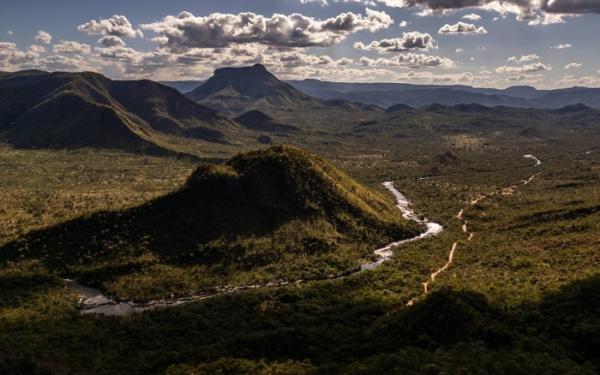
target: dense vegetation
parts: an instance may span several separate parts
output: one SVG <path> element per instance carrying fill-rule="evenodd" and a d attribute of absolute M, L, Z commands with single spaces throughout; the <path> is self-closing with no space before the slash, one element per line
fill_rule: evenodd
<path fill-rule="evenodd" d="M 215 167 L 185 159 L 157 158 L 116 151 L 82 149 L 77 151 L 17 150 L 3 145 L 0 152 L 0 239 L 0 374 L 169 374 L 600 374 L 598 239 L 600 169 L 598 111 L 584 106 L 542 110 L 435 105 L 423 108 L 345 115 L 334 111 L 326 118 L 319 111 L 291 112 L 277 119 L 301 129 L 293 133 L 268 132 L 273 142 L 299 145 L 320 157 L 286 146 L 240 154 Z M 78 296 L 66 289 L 61 277 L 74 274 L 125 298 L 148 299 L 171 293 L 183 294 L 225 283 L 265 283 L 269 280 L 314 280 L 282 287 L 247 290 L 129 317 L 80 315 Z M 441 235 L 397 247 L 394 258 L 375 270 L 328 280 L 316 280 L 355 266 L 379 245 L 422 229 L 399 219 L 392 197 L 380 184 L 390 180 L 410 198 L 417 213 L 445 226 Z M 213 151 L 220 157 L 246 147 L 220 144 Z M 431 274 L 445 265 L 455 243 L 454 261 L 432 281 Z M 524 156 L 531 153 L 543 161 L 540 167 Z"/>
<path fill-rule="evenodd" d="M 280 146 L 261 151 L 251 152 L 234 157 L 222 166 L 205 165 L 198 168 L 179 191 L 126 211 L 104 212 L 77 219 L 56 227 L 27 234 L 0 248 L 4 260 L 40 259 L 51 270 L 102 287 L 119 298 L 141 300 L 155 299 L 173 295 L 184 295 L 228 285 L 263 285 L 270 282 L 323 279 L 341 273 L 355 270 L 372 255 L 373 250 L 395 240 L 414 237 L 422 229 L 413 223 L 405 223 L 391 201 L 387 201 L 355 182 L 328 162 L 293 147 Z"/>

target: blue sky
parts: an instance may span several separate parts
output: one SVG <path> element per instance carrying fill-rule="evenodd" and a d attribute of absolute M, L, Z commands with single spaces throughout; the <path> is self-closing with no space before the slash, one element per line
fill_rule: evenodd
<path fill-rule="evenodd" d="M 464 7 L 461 0 L 414 0 L 410 3 L 404 0 L 211 0 L 80 1 L 64 0 L 45 1 L 31 0 L 6 3 L 0 13 L 0 70 L 12 71 L 30 68 L 73 71 L 92 70 L 116 79 L 186 80 L 208 78 L 215 68 L 261 63 L 281 78 L 290 79 L 316 78 L 325 80 L 460 84 L 495 87 L 530 85 L 540 88 L 555 88 L 575 86 L 600 86 L 600 47 L 596 36 L 600 34 L 600 0 L 508 0 L 503 3 L 492 0 L 478 0 L 477 6 Z"/>

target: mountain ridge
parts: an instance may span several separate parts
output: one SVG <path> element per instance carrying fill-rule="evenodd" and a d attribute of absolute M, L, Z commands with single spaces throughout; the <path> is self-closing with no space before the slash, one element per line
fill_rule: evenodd
<path fill-rule="evenodd" d="M 26 71 L 0 75 L 0 129 L 9 143 L 21 148 L 69 148 L 92 147 L 122 149 L 127 151 L 169 154 L 181 154 L 170 143 L 177 138 L 224 144 L 234 142 L 238 132 L 243 134 L 243 128 L 217 111 L 193 102 L 174 89 L 149 80 L 131 81 L 114 81 L 96 73 L 50 73 L 39 71 Z"/>

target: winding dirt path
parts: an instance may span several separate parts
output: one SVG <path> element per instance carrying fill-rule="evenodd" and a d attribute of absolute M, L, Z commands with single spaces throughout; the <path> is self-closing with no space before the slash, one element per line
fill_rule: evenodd
<path fill-rule="evenodd" d="M 448 261 L 443 267 L 439 269 L 435 272 L 431 274 L 431 282 L 434 282 L 437 276 L 446 270 L 451 264 L 453 260 L 454 256 L 454 254 L 457 248 L 458 242 L 455 242 L 452 247 L 452 249 L 449 255 L 449 257 Z"/>
<path fill-rule="evenodd" d="M 438 276 L 449 268 L 452 263 L 458 246 L 458 242 L 455 242 L 453 245 L 449 255 L 448 262 L 442 267 L 430 275 L 430 281 L 422 283 L 424 287 L 424 294 L 428 294 L 428 288 L 430 283 L 433 283 Z M 500 194 L 503 195 L 512 195 L 519 186 L 513 185 L 512 186 L 498 190 L 487 195 L 481 195 L 469 201 L 469 205 L 474 205 L 486 198 Z M 474 233 L 468 231 L 468 221 L 465 220 L 462 227 L 463 232 L 469 235 L 468 241 L 471 241 L 474 237 Z M 524 185 L 528 185 L 538 176 L 543 172 L 539 172 L 524 181 Z M 527 155 L 524 157 L 534 159 L 536 162 L 536 167 L 541 164 L 540 160 L 531 155 Z M 410 300 L 407 304 L 407 306 L 413 306 L 418 299 L 418 296 Z M 455 217 L 462 220 L 465 209 L 464 207 Z"/>

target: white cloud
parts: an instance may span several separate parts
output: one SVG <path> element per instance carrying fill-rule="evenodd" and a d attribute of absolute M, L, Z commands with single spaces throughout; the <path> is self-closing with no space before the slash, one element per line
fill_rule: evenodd
<path fill-rule="evenodd" d="M 47 44 L 51 43 L 52 37 L 48 32 L 44 31 L 38 31 L 37 35 L 33 38 L 39 43 Z"/>
<path fill-rule="evenodd" d="M 39 53 L 31 50 L 25 51 L 21 51 L 17 48 L 15 43 L 5 42 L 0 42 L 0 70 L 11 71 L 20 70 L 23 66 L 31 68 L 39 57 Z"/>
<path fill-rule="evenodd" d="M 466 19 L 472 21 L 477 21 L 482 19 L 482 17 L 480 15 L 476 14 L 473 13 L 473 14 L 464 15 L 462 18 L 462 19 Z"/>
<path fill-rule="evenodd" d="M 9 35 L 13 35 L 13 31 L 12 30 L 8 30 L 7 33 Z"/>
<path fill-rule="evenodd" d="M 85 60 L 79 58 L 75 58 L 67 57 L 59 55 L 53 55 L 39 60 L 38 65 L 42 68 L 51 71 L 93 71 L 97 70 L 97 69 L 88 65 Z"/>
<path fill-rule="evenodd" d="M 97 43 L 101 44 L 108 48 L 109 47 L 122 47 L 126 46 L 125 42 L 120 38 L 116 36 L 105 36 L 98 40 Z"/>
<path fill-rule="evenodd" d="M 477 28 L 475 25 L 461 22 L 456 23 L 458 24 L 452 25 L 447 24 L 441 28 L 440 27 L 439 33 L 442 34 L 487 34 L 487 30 L 483 27 Z"/>
<path fill-rule="evenodd" d="M 397 80 L 401 82 L 414 81 L 424 81 L 424 83 L 437 84 L 449 84 L 447 85 L 464 84 L 473 85 L 477 82 L 478 86 L 485 86 L 492 77 L 490 72 L 483 71 L 478 75 L 471 73 L 472 72 L 460 73 L 440 74 L 429 71 L 412 71 L 404 73 L 398 75 Z"/>
<path fill-rule="evenodd" d="M 408 24 L 407 21 L 404 21 L 400 22 L 399 26 L 400 28 L 404 28 L 407 27 Z"/>
<path fill-rule="evenodd" d="M 562 44 L 558 45 L 550 48 L 553 49 L 567 49 L 572 47 L 572 45 L 570 44 Z"/>
<path fill-rule="evenodd" d="M 85 24 L 78 26 L 77 30 L 86 32 L 89 35 L 110 35 L 120 37 L 128 37 L 132 38 L 139 37 L 143 37 L 143 33 L 138 29 L 134 30 L 132 25 L 126 17 L 122 15 L 115 15 L 107 19 L 101 19 L 99 23 L 93 20 Z"/>
<path fill-rule="evenodd" d="M 455 51 L 455 53 L 460 53 L 464 51 L 462 48 L 457 48 Z"/>
<path fill-rule="evenodd" d="M 421 16 L 440 16 L 451 15 L 457 11 L 462 9 L 483 10 L 496 12 L 500 14 L 502 18 L 506 18 L 507 14 L 514 14 L 519 21 L 527 21 L 531 25 L 547 25 L 565 22 L 564 17 L 575 17 L 585 14 L 600 14 L 600 1 L 596 0 L 335 0 L 346 2 L 356 2 L 367 4 L 381 3 L 389 7 L 406 8 L 415 8 L 421 10 L 414 15 Z M 327 0 L 322 0 L 321 3 L 327 4 Z M 306 2 L 312 0 L 300 0 Z M 500 19 L 496 17 L 494 21 Z"/>
<path fill-rule="evenodd" d="M 361 57 L 359 61 L 360 65 L 365 66 L 392 67 L 421 68 L 435 67 L 448 68 L 454 67 L 454 62 L 450 59 L 442 57 L 430 56 L 419 54 L 407 53 L 409 54 L 401 54 L 388 59 L 386 58 L 371 59 L 366 57 Z"/>
<path fill-rule="evenodd" d="M 353 60 L 348 58 L 342 58 L 337 61 L 337 65 L 342 66 L 344 66 L 349 65 L 353 63 Z"/>
<path fill-rule="evenodd" d="M 369 45 L 365 45 L 361 42 L 354 43 L 354 48 L 360 50 L 372 50 L 377 51 L 381 54 L 384 54 L 394 52 L 401 52 L 421 50 L 427 50 L 430 48 L 434 48 L 433 44 L 434 40 L 429 33 L 412 32 L 404 33 L 403 34 L 402 38 L 386 39 L 379 41 L 372 41 Z"/>
<path fill-rule="evenodd" d="M 384 12 L 375 11 L 367 8 L 364 15 L 349 12 L 341 14 L 336 17 L 323 20 L 319 20 L 299 14 L 286 15 L 276 14 L 270 18 L 252 13 L 228 14 L 214 14 L 204 17 L 197 17 L 188 12 L 182 12 L 177 17 L 169 16 L 158 22 L 141 25 L 142 29 L 154 31 L 165 38 L 161 46 L 177 53 L 184 52 L 191 48 L 225 48 L 238 44 L 249 44 L 253 43 L 266 45 L 272 48 L 302 48 L 315 46 L 324 47 L 330 46 L 344 39 L 349 35 L 362 30 L 368 30 L 372 32 L 389 27 L 393 22 L 392 18 Z"/>
<path fill-rule="evenodd" d="M 566 74 L 562 79 L 557 82 L 557 85 L 569 86 L 573 86 L 575 85 L 579 86 L 596 87 L 600 86 L 600 78 L 596 76 L 586 76 L 578 78 L 570 74 Z"/>
<path fill-rule="evenodd" d="M 521 66 L 503 66 L 496 69 L 496 73 L 529 73 L 546 70 L 552 70 L 552 67 L 538 62 L 539 63 L 535 63 Z"/>
<path fill-rule="evenodd" d="M 531 54 L 529 55 L 525 55 L 521 56 L 520 61 L 521 62 L 527 61 L 531 61 L 541 59 L 541 57 L 536 54 Z"/>
<path fill-rule="evenodd" d="M 46 51 L 45 48 L 45 47 L 38 45 L 30 45 L 32 46 L 28 47 L 28 50 L 35 53 L 43 53 Z"/>
<path fill-rule="evenodd" d="M 507 61 L 508 62 L 512 62 L 514 63 L 531 61 L 541 59 L 541 57 L 536 54 L 532 54 L 528 55 L 524 55 L 519 59 L 516 58 L 518 57 L 509 57 Z"/>
<path fill-rule="evenodd" d="M 570 63 L 565 66 L 564 69 L 573 69 L 581 67 L 584 64 L 578 63 L 572 62 L 574 63 Z"/>
<path fill-rule="evenodd" d="M 81 44 L 77 42 L 73 41 L 68 41 L 62 40 L 58 43 L 53 46 L 53 53 L 78 54 L 89 54 L 91 51 L 91 47 L 86 44 Z"/>

